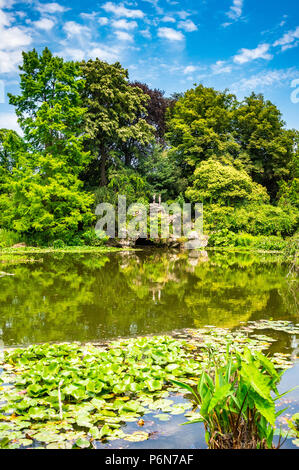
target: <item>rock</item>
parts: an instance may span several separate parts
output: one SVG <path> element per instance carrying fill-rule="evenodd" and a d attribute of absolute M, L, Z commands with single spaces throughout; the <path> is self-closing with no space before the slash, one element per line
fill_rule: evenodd
<path fill-rule="evenodd" d="M 12 248 L 22 248 L 27 246 L 26 243 L 20 243 L 13 245 Z"/>
<path fill-rule="evenodd" d="M 199 240 L 199 235 L 197 231 L 196 230 L 192 230 L 192 231 L 188 233 L 188 239 L 191 240 Z"/>

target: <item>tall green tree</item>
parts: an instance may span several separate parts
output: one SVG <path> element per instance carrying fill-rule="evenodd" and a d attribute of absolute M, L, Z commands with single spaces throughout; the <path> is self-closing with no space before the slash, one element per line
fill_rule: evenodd
<path fill-rule="evenodd" d="M 169 108 L 168 132 L 167 136 L 171 147 L 170 153 L 174 156 L 177 162 L 182 168 L 185 176 L 191 176 L 194 170 L 194 167 L 202 161 L 212 157 L 217 159 L 229 155 L 235 158 L 238 154 L 240 150 L 238 143 L 234 142 L 233 135 L 232 117 L 237 105 L 235 96 L 226 92 L 221 92 L 199 85 L 194 88 L 189 90 Z"/>
<path fill-rule="evenodd" d="M 293 157 L 295 149 L 295 141 L 296 137 L 294 131 L 284 129 L 285 123 L 282 118 L 282 114 L 275 105 L 268 100 L 264 99 L 263 95 L 253 93 L 238 106 L 234 116 L 235 138 L 240 144 L 243 151 L 247 153 L 250 162 L 249 171 L 254 181 L 265 186 L 273 199 L 276 197 L 280 181 L 287 181 L 290 177 L 290 163 Z"/>
<path fill-rule="evenodd" d="M 130 143 L 138 142 L 138 146 L 147 146 L 153 137 L 154 128 L 146 122 L 146 106 L 148 98 L 139 87 L 130 86 L 128 80 L 128 72 L 118 62 L 111 65 L 98 59 L 81 63 L 82 76 L 85 80 L 85 87 L 83 93 L 84 101 L 87 111 L 85 118 L 85 128 L 89 137 L 86 145 L 93 155 L 93 159 L 85 178 L 95 185 L 105 186 L 107 182 L 107 168 L 112 162 L 124 156 L 124 147 Z M 130 150 L 132 159 L 134 156 L 134 145 Z"/>
<path fill-rule="evenodd" d="M 11 172 L 16 162 L 15 163 L 16 152 L 19 150 L 25 150 L 25 144 L 22 138 L 15 131 L 8 129 L 2 128 L 0 131 L 0 168 L 9 172 Z"/>
<path fill-rule="evenodd" d="M 0 201 L 0 205 L 3 209 L 3 217 L 7 226 L 19 232 L 49 240 L 56 238 L 70 239 L 74 234 L 92 221 L 93 217 L 90 208 L 94 198 L 82 191 L 83 183 L 79 180 L 78 176 L 90 159 L 90 154 L 83 149 L 83 123 L 86 110 L 83 106 L 81 96 L 85 82 L 80 78 L 80 66 L 73 62 L 65 62 L 61 57 L 54 57 L 47 48 L 39 55 L 35 49 L 23 55 L 23 63 L 20 67 L 21 95 L 9 95 L 11 104 L 15 106 L 19 124 L 23 131 L 27 149 L 26 152 L 18 152 L 17 164 L 14 169 L 9 189 Z"/>
<path fill-rule="evenodd" d="M 25 152 L 26 148 L 25 144 L 23 140 L 15 131 L 3 128 L 4 129 L 0 129 L 0 193 L 6 192 L 8 187 L 11 180 L 13 170 L 17 163 L 17 156 L 19 151 Z M 1 216 L 0 219 L 1 222 Z"/>

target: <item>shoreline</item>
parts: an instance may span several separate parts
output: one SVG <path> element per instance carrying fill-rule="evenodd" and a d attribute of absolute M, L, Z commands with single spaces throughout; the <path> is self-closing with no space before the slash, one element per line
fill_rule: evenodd
<path fill-rule="evenodd" d="M 46 248 L 38 247 L 31 247 L 16 248 L 11 247 L 9 248 L 0 248 L 0 255 L 15 254 L 29 254 L 66 253 L 73 254 L 80 253 L 84 254 L 99 253 L 110 253 L 125 252 L 146 251 L 141 247 L 105 247 L 71 246 L 62 248 L 44 247 Z M 249 253 L 256 254 L 254 253 L 265 254 L 283 254 L 283 250 L 264 250 L 246 247 L 225 246 L 227 247 L 211 247 L 197 248 L 193 250 L 182 250 L 185 251 L 211 251 L 232 252 Z M 158 246 L 156 247 L 150 247 L 151 250 L 172 250 L 181 251 L 180 248 L 167 248 Z M 144 248 L 149 249 L 149 246 Z"/>

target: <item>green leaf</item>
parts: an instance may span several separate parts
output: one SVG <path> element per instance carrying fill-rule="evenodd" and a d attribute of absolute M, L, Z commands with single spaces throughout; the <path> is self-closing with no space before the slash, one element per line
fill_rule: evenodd
<path fill-rule="evenodd" d="M 232 392 L 231 388 L 231 384 L 226 384 L 222 386 L 218 388 L 217 388 L 212 396 L 208 409 L 208 413 L 210 413 L 214 408 L 215 407 L 221 403 L 230 396 Z"/>

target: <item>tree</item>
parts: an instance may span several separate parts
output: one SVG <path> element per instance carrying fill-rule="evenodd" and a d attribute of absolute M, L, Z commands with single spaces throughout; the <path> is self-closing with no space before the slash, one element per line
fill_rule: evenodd
<path fill-rule="evenodd" d="M 252 181 L 251 177 L 243 169 L 238 169 L 231 165 L 222 163 L 213 159 L 208 159 L 210 160 L 201 162 L 194 172 L 194 180 L 193 187 L 188 188 L 185 195 L 193 202 L 203 202 L 209 204 L 216 204 L 230 206 L 234 206 L 256 202 L 264 203 L 269 201 L 269 197 L 265 189 L 260 185 Z"/>
<path fill-rule="evenodd" d="M 166 130 L 166 114 L 170 101 L 170 100 L 164 97 L 164 92 L 158 89 L 151 89 L 147 84 L 136 81 L 130 83 L 130 86 L 140 88 L 144 94 L 149 96 L 149 99 L 145 107 L 146 108 L 146 112 L 144 116 L 139 116 L 144 118 L 146 122 L 155 128 L 155 135 L 157 143 L 162 145 L 166 144 L 164 138 Z"/>
<path fill-rule="evenodd" d="M 264 99 L 263 95 L 253 93 L 241 103 L 236 110 L 234 117 L 235 137 L 243 150 L 249 155 L 250 163 L 249 171 L 253 179 L 260 184 L 264 185 L 273 199 L 276 197 L 279 187 L 279 182 L 283 180 L 288 180 L 290 176 L 290 172 L 289 165 L 294 153 L 295 141 L 295 135 L 294 131 L 285 129 L 281 113 L 275 105 L 268 100 Z"/>
<path fill-rule="evenodd" d="M 94 219 L 90 209 L 93 200 L 92 196 L 82 191 L 83 183 L 79 180 L 78 176 L 90 159 L 90 154 L 83 149 L 83 120 L 86 111 L 82 105 L 81 95 L 84 83 L 80 77 L 80 67 L 73 62 L 65 62 L 62 58 L 56 57 L 46 48 L 40 56 L 35 50 L 23 54 L 23 63 L 20 67 L 21 73 L 21 94 L 17 96 L 9 95 L 11 104 L 15 105 L 19 123 L 23 131 L 26 144 L 26 152 L 17 151 L 17 164 L 13 170 L 11 181 L 7 192 L 0 201 L 0 207 L 2 207 L 5 224 L 10 228 L 25 234 L 51 240 L 58 238 L 69 240 L 77 231 L 82 229 Z"/>
<path fill-rule="evenodd" d="M 189 90 L 169 108 L 168 131 L 167 135 L 171 148 L 170 152 L 174 155 L 178 164 L 182 167 L 184 175 L 191 177 L 195 166 L 211 157 L 218 158 L 229 155 L 235 158 L 238 154 L 240 150 L 239 144 L 234 141 L 232 133 L 233 132 L 232 117 L 237 104 L 235 96 L 226 92 L 219 92 L 211 88 L 205 88 L 202 84 L 194 88 Z"/>
<path fill-rule="evenodd" d="M 155 144 L 146 154 L 140 156 L 137 168 L 139 173 L 146 179 L 150 186 L 152 194 L 161 194 L 163 201 L 172 200 L 176 198 L 180 193 L 184 193 L 188 183 L 186 179 L 182 175 L 180 167 L 176 163 L 174 159 L 170 156 L 168 151 L 159 145 Z"/>
<path fill-rule="evenodd" d="M 20 151 L 25 151 L 25 144 L 23 140 L 15 131 L 7 129 L 0 129 L 0 193 L 2 193 L 6 190 L 5 187 L 8 183 L 11 177 L 11 175 L 16 164 L 17 153 Z"/>
<path fill-rule="evenodd" d="M 98 59 L 81 63 L 82 74 L 85 80 L 85 87 L 83 93 L 84 103 L 87 108 L 87 112 L 85 116 L 85 128 L 88 135 L 87 148 L 93 153 L 93 159 L 90 167 L 84 178 L 88 180 L 92 174 L 98 179 L 97 183 L 104 187 L 107 183 L 107 167 L 108 163 L 122 156 L 122 150 L 131 140 L 145 146 L 151 141 L 154 129 L 145 121 L 147 97 L 139 87 L 131 87 L 128 82 L 128 72 L 118 63 L 111 65 Z"/>
<path fill-rule="evenodd" d="M 11 172 L 15 164 L 15 155 L 18 150 L 25 150 L 25 144 L 22 138 L 15 131 L 3 128 L 4 129 L 0 129 L 0 168 L 9 172 Z"/>

